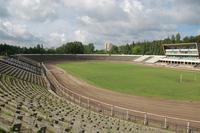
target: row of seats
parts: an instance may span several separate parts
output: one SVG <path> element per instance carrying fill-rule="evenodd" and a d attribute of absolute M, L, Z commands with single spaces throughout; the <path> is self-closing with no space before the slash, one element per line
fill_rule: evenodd
<path fill-rule="evenodd" d="M 11 55 L 13 56 L 9 56 L 11 57 L 21 61 L 28 64 L 38 67 L 40 67 L 40 63 L 36 61 L 21 55 Z"/>
<path fill-rule="evenodd" d="M 11 65 L 25 70 L 31 72 L 35 74 L 40 75 L 42 74 L 41 69 L 42 68 L 29 64 L 14 58 L 7 57 L 7 59 L 6 57 L 3 61 L 2 59 L 1 62 L 4 62 Z"/>
<path fill-rule="evenodd" d="M 138 132 L 155 133 L 168 132 L 168 131 L 152 128 L 141 125 L 134 124 L 134 123 L 107 116 L 102 115 L 88 110 L 80 107 L 79 106 L 69 102 L 62 98 L 50 92 L 44 87 L 33 84 L 29 82 L 17 79 L 16 78 L 4 75 L 0 75 L 0 127 L 6 131 L 21 132 L 51 132 L 60 133 L 66 132 L 85 133 L 83 132 L 92 133 L 100 133 L 104 132 L 109 133 L 113 132 L 114 133 Z"/>
<path fill-rule="evenodd" d="M 46 83 L 44 78 L 42 77 L 44 76 L 38 75 L 29 71 L 27 71 L 23 69 L 16 67 L 6 63 L 7 62 L 1 62 L 0 60 L 0 74 L 5 74 L 11 76 L 13 76 L 19 79 L 28 81 L 29 82 L 43 86 L 46 86 Z"/>

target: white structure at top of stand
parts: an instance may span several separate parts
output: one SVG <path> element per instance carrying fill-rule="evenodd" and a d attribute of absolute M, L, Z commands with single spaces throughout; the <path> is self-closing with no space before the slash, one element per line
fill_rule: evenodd
<path fill-rule="evenodd" d="M 166 58 L 164 58 L 160 59 L 161 62 L 178 63 L 192 63 L 196 64 L 200 63 L 200 44 L 198 43 L 181 43 L 179 44 L 164 44 L 163 47 L 164 53 L 165 51 Z"/>

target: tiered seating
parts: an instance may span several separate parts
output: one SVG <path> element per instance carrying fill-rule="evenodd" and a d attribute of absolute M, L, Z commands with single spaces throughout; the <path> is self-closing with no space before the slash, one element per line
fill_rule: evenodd
<path fill-rule="evenodd" d="M 155 63 L 159 61 L 161 59 L 165 57 L 166 56 L 151 56 L 153 57 L 149 59 L 145 62 L 148 63 Z"/>
<path fill-rule="evenodd" d="M 149 55 L 145 55 L 143 56 L 142 56 L 134 60 L 134 61 L 138 62 L 142 62 L 150 58 L 150 56 Z"/>
<path fill-rule="evenodd" d="M 11 65 L 25 70 L 36 74 L 41 75 L 41 68 L 39 66 L 30 64 L 28 63 L 22 62 L 24 61 L 19 60 L 20 58 L 19 59 L 11 58 L 7 57 L 6 59 L 0 61 L 3 62 L 4 62 Z"/>
<path fill-rule="evenodd" d="M 197 64 L 193 66 L 196 68 L 200 68 L 200 64 Z"/>
<path fill-rule="evenodd" d="M 2 128 L 6 131 L 10 131 L 31 132 L 43 131 L 59 133 L 62 132 L 73 132 L 77 133 L 92 132 L 98 133 L 103 132 L 139 132 L 146 132 L 150 133 L 161 132 L 168 132 L 161 130 L 134 124 L 134 123 L 129 122 L 110 117 L 95 113 L 71 103 L 49 92 L 46 88 L 36 85 L 32 84 L 29 82 L 24 81 L 8 76 L 4 75 L 0 75 L 0 128 Z"/>
<path fill-rule="evenodd" d="M 43 77 L 42 76 L 26 70 L 12 65 L 3 60 L 0 60 L 0 74 L 4 74 L 8 75 L 13 76 L 19 79 L 28 81 L 29 82 L 43 86 L 46 86 L 46 83 Z"/>
<path fill-rule="evenodd" d="M 46 133 L 44 132 L 60 133 L 69 132 L 82 133 L 86 132 L 93 133 L 107 132 L 108 133 L 113 132 L 117 133 L 126 132 L 146 132 L 150 133 L 159 132 L 168 132 L 163 130 L 147 127 L 142 125 L 138 125 L 131 122 L 126 121 L 96 113 L 81 107 L 68 101 L 62 97 L 63 92 L 59 89 L 55 89 L 56 94 L 47 87 L 49 87 L 42 76 L 43 75 L 41 69 L 38 72 L 37 65 L 31 64 L 11 58 L 7 58 L 0 60 L 0 127 L 0 132 L 2 130 L 8 132 L 33 132 Z M 56 93 L 59 93 L 59 97 Z"/>
<path fill-rule="evenodd" d="M 29 58 L 23 57 L 25 56 L 18 55 L 15 55 L 11 56 L 11 57 L 21 61 L 22 62 L 27 63 L 25 64 L 29 64 L 33 66 L 40 67 L 40 63 L 33 60 Z"/>

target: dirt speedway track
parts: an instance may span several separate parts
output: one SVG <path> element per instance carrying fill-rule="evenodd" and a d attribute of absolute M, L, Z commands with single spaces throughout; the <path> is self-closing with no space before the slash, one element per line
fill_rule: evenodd
<path fill-rule="evenodd" d="M 125 108 L 137 110 L 156 114 L 185 119 L 200 121 L 200 102 L 180 101 L 170 100 L 166 100 L 155 98 L 136 96 L 115 92 L 94 86 L 89 84 L 84 81 L 73 76 L 52 64 L 48 64 L 47 66 L 48 68 L 56 78 L 59 82 L 61 84 L 74 92 L 90 98 L 94 99 L 110 104 L 123 107 Z"/>

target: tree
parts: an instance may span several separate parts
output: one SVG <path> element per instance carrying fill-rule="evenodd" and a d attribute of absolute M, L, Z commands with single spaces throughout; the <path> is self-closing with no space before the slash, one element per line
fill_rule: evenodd
<path fill-rule="evenodd" d="M 187 36 L 183 38 L 183 42 L 187 43 L 190 42 L 189 37 L 187 37 Z"/>
<path fill-rule="evenodd" d="M 52 48 L 48 48 L 50 49 L 47 49 L 46 53 L 51 54 L 56 54 L 56 49 Z"/>
<path fill-rule="evenodd" d="M 172 35 L 171 38 L 171 42 L 174 43 L 175 43 L 176 40 L 174 35 Z"/>
<path fill-rule="evenodd" d="M 110 53 L 113 54 L 118 54 L 119 53 L 118 48 L 117 46 L 113 45 L 111 50 Z"/>
<path fill-rule="evenodd" d="M 89 53 L 92 54 L 94 51 L 95 47 L 93 43 L 89 43 L 88 45 L 89 49 Z"/>
<path fill-rule="evenodd" d="M 179 33 L 177 33 L 176 36 L 176 43 L 180 43 L 181 41 L 181 37 Z"/>
<path fill-rule="evenodd" d="M 65 53 L 64 46 L 62 46 L 57 48 L 56 49 L 56 53 L 59 54 L 64 54 Z"/>
<path fill-rule="evenodd" d="M 132 53 L 135 54 L 141 54 L 142 50 L 142 47 L 139 45 L 135 46 L 132 50 Z"/>
<path fill-rule="evenodd" d="M 89 43 L 88 45 L 84 45 L 84 54 L 90 54 L 94 53 L 94 50 L 95 48 L 93 43 Z"/>
<path fill-rule="evenodd" d="M 131 48 L 129 45 L 130 44 L 125 44 L 127 45 L 123 45 L 119 46 L 119 53 L 124 54 L 131 54 L 132 53 Z"/>
<path fill-rule="evenodd" d="M 195 42 L 196 42 L 200 43 L 200 35 L 199 35 L 195 37 Z"/>
<path fill-rule="evenodd" d="M 130 44 L 131 54 L 132 52 L 132 50 L 135 46 L 135 42 L 133 40 L 132 44 Z"/>
<path fill-rule="evenodd" d="M 167 37 L 167 38 L 163 40 L 164 45 L 165 44 L 169 44 L 172 43 L 169 37 Z"/>
<path fill-rule="evenodd" d="M 99 50 L 95 50 L 94 53 L 97 54 L 106 54 L 106 51 L 103 49 Z"/>
<path fill-rule="evenodd" d="M 84 48 L 82 43 L 80 42 L 69 42 L 65 44 L 64 47 L 64 52 L 67 54 L 83 54 L 84 52 Z"/>

